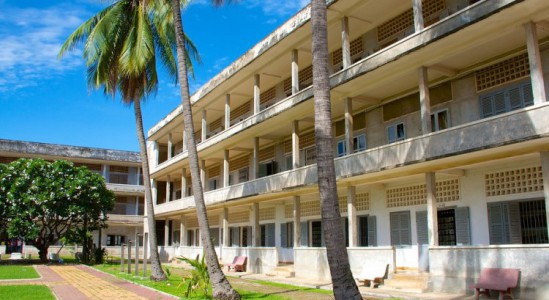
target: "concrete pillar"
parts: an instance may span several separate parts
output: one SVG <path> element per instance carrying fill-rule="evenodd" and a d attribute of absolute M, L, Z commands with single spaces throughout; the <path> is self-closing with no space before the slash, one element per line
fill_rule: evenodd
<path fill-rule="evenodd" d="M 254 114 L 258 114 L 260 111 L 260 75 L 258 74 L 254 74 L 254 85 L 253 96 L 254 94 L 253 101 L 253 109 Z"/>
<path fill-rule="evenodd" d="M 183 129 L 183 152 L 186 151 L 187 151 L 187 137 L 184 127 Z"/>
<path fill-rule="evenodd" d="M 350 40 L 349 33 L 349 21 L 347 16 L 344 16 L 341 21 L 341 25 L 342 29 L 341 28 L 342 44 L 342 59 L 343 69 L 348 68 L 351 64 Z"/>
<path fill-rule="evenodd" d="M 186 175 L 186 169 L 184 168 L 182 168 L 181 184 L 182 192 L 182 198 L 184 198 L 188 196 L 187 191 L 188 185 Z"/>
<path fill-rule="evenodd" d="M 281 204 L 277 204 L 275 207 L 275 247 L 281 247 L 282 245 L 282 239 L 281 224 L 286 223 L 285 216 L 285 205 L 286 204 L 282 203 Z"/>
<path fill-rule="evenodd" d="M 354 140 L 353 124 L 352 105 L 352 99 L 350 98 L 346 98 L 345 101 L 345 138 L 346 152 L 347 154 L 351 154 L 353 153 L 354 145 L 353 138 Z"/>
<path fill-rule="evenodd" d="M 102 167 L 102 175 L 107 183 L 109 182 L 109 175 L 110 169 L 109 165 L 103 164 Z M 158 161 L 157 159 L 156 161 Z"/>
<path fill-rule="evenodd" d="M 141 167 L 137 167 L 136 180 L 136 185 L 140 185 L 142 175 L 141 174 Z"/>
<path fill-rule="evenodd" d="M 156 166 L 159 164 L 159 145 L 157 141 L 153 141 L 153 154 L 154 162 Z"/>
<path fill-rule="evenodd" d="M 231 127 L 230 120 L 231 120 L 231 116 L 230 99 L 230 94 L 226 94 L 225 103 L 225 117 L 224 121 L 225 125 L 224 126 L 225 130 Z"/>
<path fill-rule="evenodd" d="M 151 190 L 153 203 L 156 205 L 157 203 L 158 198 L 157 191 L 157 180 L 153 179 L 151 179 Z"/>
<path fill-rule="evenodd" d="M 186 245 L 186 227 L 185 220 L 184 216 L 181 216 L 180 223 L 180 245 L 182 246 Z"/>
<path fill-rule="evenodd" d="M 426 187 L 427 209 L 428 232 L 429 244 L 431 246 L 439 246 L 438 233 L 438 220 L 437 213 L 436 190 L 436 178 L 435 173 L 431 172 L 425 173 Z"/>
<path fill-rule="evenodd" d="M 171 178 L 168 174 L 167 176 L 166 187 L 166 203 L 171 201 L 172 200 L 171 189 L 172 184 L 171 183 Z"/>
<path fill-rule="evenodd" d="M 292 52 L 291 76 L 292 88 L 292 95 L 296 94 L 299 90 L 299 60 L 298 53 L 299 53 L 297 49 L 293 49 Z"/>
<path fill-rule="evenodd" d="M 545 199 L 546 215 L 547 224 L 549 224 L 549 152 L 545 151 L 544 152 L 540 152 L 540 156 L 542 171 L 544 194 Z M 549 228 L 548 226 L 548 230 L 549 232 Z"/>
<path fill-rule="evenodd" d="M 420 31 L 424 28 L 424 24 L 422 8 L 422 0 L 412 0 L 413 11 L 414 17 L 414 24 L 415 32 L 419 32 Z"/>
<path fill-rule="evenodd" d="M 294 248 L 297 247 L 301 247 L 301 215 L 300 200 L 300 196 L 294 196 L 293 199 L 293 219 L 294 227 L 293 225 L 294 231 L 293 235 L 294 237 Z M 302 238 L 306 238 L 308 237 L 304 237 Z"/>
<path fill-rule="evenodd" d="M 224 150 L 223 170 L 223 187 L 228 187 L 229 185 L 229 172 L 230 168 L 229 163 L 230 156 L 229 155 L 229 150 Z"/>
<path fill-rule="evenodd" d="M 347 189 L 347 203 L 348 219 L 349 243 L 349 247 L 358 247 L 358 226 L 357 222 L 358 222 L 356 210 L 356 188 L 353 186 L 349 186 Z"/>
<path fill-rule="evenodd" d="M 169 227 L 169 220 L 167 219 L 165 220 L 164 233 L 164 246 L 169 246 L 169 238 L 170 234 Z"/>
<path fill-rule="evenodd" d="M 526 33 L 526 37 L 531 79 L 533 95 L 534 99 L 534 104 L 538 105 L 547 101 L 542 66 L 536 24 L 532 22 L 529 22 L 524 25 Z"/>
<path fill-rule="evenodd" d="M 139 215 L 139 196 L 136 196 L 135 199 L 135 215 Z"/>
<path fill-rule="evenodd" d="M 206 140 L 207 138 L 208 131 L 207 120 L 207 110 L 205 109 L 203 110 L 202 110 L 201 129 L 201 140 L 202 142 Z"/>
<path fill-rule="evenodd" d="M 261 244 L 261 231 L 259 221 L 259 202 L 258 204 L 257 202 L 252 204 L 252 247 L 259 247 Z"/>
<path fill-rule="evenodd" d="M 259 164 L 259 138 L 255 136 L 253 143 L 253 149 L 251 169 L 251 180 L 256 179 L 258 178 Z"/>
<path fill-rule="evenodd" d="M 202 184 L 202 188 L 205 189 L 206 182 L 205 184 L 206 178 L 206 160 L 201 160 L 200 171 L 200 176 Z"/>
<path fill-rule="evenodd" d="M 229 215 L 228 208 L 223 208 L 222 216 L 223 218 L 222 224 L 223 232 L 223 238 L 222 236 L 223 242 L 223 247 L 230 247 L 231 244 L 230 243 L 229 236 L 230 238 L 229 229 L 229 218 L 228 220 Z"/>
<path fill-rule="evenodd" d="M 295 169 L 299 167 L 300 167 L 300 156 L 299 135 L 299 121 L 295 120 L 294 120 L 292 124 L 292 168 Z"/>
<path fill-rule="evenodd" d="M 168 133 L 168 147 L 167 151 L 168 159 L 171 159 L 173 156 L 173 147 L 172 132 Z"/>
<path fill-rule="evenodd" d="M 425 134 L 432 132 L 431 115 L 430 95 L 429 91 L 428 80 L 428 72 L 426 67 L 420 67 L 418 70 L 419 85 L 420 99 L 420 107 L 421 119 L 422 133 Z"/>

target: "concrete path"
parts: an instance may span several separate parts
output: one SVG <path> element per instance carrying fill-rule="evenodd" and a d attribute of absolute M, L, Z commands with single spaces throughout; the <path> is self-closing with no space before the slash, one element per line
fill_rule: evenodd
<path fill-rule="evenodd" d="M 55 266 L 47 266 L 41 265 L 35 267 L 41 276 L 41 279 L 27 280 L 5 280 L 0 281 L 0 285 L 23 285 L 21 284 L 44 285 L 49 286 L 58 300 L 76 300 L 101 299 L 116 300 L 120 299 L 159 300 L 167 300 L 180 299 L 177 297 L 171 296 L 115 277 L 86 266 L 79 265 Z"/>

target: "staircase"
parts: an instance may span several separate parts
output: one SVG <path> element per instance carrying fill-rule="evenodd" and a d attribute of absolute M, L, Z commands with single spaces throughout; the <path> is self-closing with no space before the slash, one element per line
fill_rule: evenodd
<path fill-rule="evenodd" d="M 269 276 L 273 276 L 287 278 L 291 278 L 295 277 L 295 273 L 294 266 L 293 264 L 280 264 L 270 273 L 265 275 Z"/>
<path fill-rule="evenodd" d="M 429 274 L 424 272 L 420 272 L 416 269 L 405 269 L 397 268 L 396 273 L 389 274 L 389 279 L 384 280 L 384 284 L 379 286 L 379 289 L 383 290 L 392 291 L 399 291 L 413 293 L 423 293 L 428 291 L 429 281 Z"/>

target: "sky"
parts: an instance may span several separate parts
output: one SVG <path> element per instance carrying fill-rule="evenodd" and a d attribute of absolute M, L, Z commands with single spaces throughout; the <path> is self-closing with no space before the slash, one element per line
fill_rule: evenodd
<path fill-rule="evenodd" d="M 86 67 L 79 48 L 58 60 L 57 55 L 61 45 L 76 28 L 111 2 L 104 0 L 70 0 L 54 1 L 32 0 L 0 0 L 0 139 L 6 139 L 112 149 L 138 151 L 138 146 L 133 108 L 122 104 L 119 99 L 105 96 L 100 90 L 89 89 L 86 80 Z M 189 81 L 192 93 L 265 37 L 307 4 L 309 0 L 240 0 L 235 4 L 214 8 L 209 0 L 194 0 L 182 14 L 186 33 L 196 45 L 203 63 L 195 66 L 195 78 Z M 150 96 L 142 106 L 145 133 L 180 104 L 179 89 L 170 78 L 161 74 L 157 93 Z"/>

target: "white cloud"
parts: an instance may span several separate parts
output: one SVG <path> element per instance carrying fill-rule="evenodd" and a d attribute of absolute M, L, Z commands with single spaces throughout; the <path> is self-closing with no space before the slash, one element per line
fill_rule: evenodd
<path fill-rule="evenodd" d="M 58 52 L 63 42 L 83 21 L 86 13 L 82 10 L 71 6 L 61 5 L 44 9 L 28 8 L 24 9 L 11 7 L 0 7 L 3 13 L 0 17 L 0 79 L 0 92 L 14 91 L 24 87 L 37 85 L 42 78 L 49 78 L 83 65 L 80 52 L 76 51 L 69 53 L 61 60 L 56 59 Z"/>

